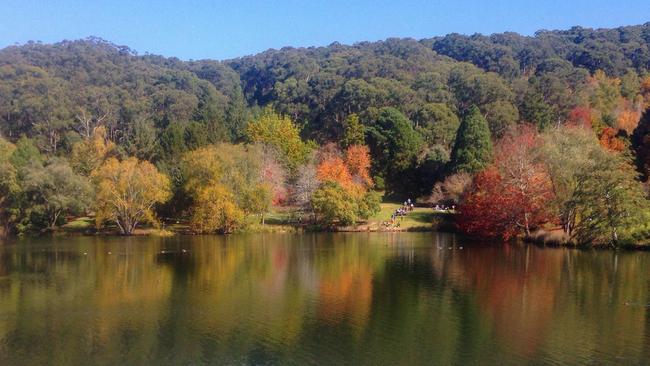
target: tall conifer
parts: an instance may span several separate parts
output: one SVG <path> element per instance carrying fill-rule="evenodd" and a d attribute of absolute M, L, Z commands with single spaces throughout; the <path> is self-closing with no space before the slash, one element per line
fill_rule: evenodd
<path fill-rule="evenodd" d="M 472 106 L 462 121 L 457 134 L 456 139 L 451 156 L 452 171 L 459 172 L 476 173 L 486 168 L 492 160 L 492 152 L 493 148 L 487 121 L 481 113 L 478 107 Z"/>

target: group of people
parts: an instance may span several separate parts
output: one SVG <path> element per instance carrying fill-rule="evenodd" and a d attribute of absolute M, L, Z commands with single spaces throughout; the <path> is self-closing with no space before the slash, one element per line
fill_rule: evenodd
<path fill-rule="evenodd" d="M 406 216 L 407 213 L 414 210 L 414 205 L 410 198 L 404 202 L 403 206 L 397 209 L 391 216 L 391 221 L 393 221 L 397 218 Z"/>
<path fill-rule="evenodd" d="M 448 206 L 442 205 L 440 205 L 436 204 L 434 208 L 435 211 L 444 211 L 455 210 L 455 205 Z"/>

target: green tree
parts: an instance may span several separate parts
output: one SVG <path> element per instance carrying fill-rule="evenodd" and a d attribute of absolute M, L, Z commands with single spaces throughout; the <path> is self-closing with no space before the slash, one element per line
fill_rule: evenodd
<path fill-rule="evenodd" d="M 620 83 L 621 91 L 621 95 L 629 100 L 633 100 L 639 94 L 640 88 L 640 79 L 638 73 L 633 69 L 628 69 L 626 73 L 621 77 L 621 85 Z"/>
<path fill-rule="evenodd" d="M 133 156 L 139 159 L 152 161 L 156 156 L 160 147 L 155 126 L 152 121 L 144 118 L 140 118 L 130 124 L 122 145 L 127 156 Z"/>
<path fill-rule="evenodd" d="M 534 124 L 540 130 L 544 130 L 553 125 L 554 123 L 554 113 L 553 109 L 544 99 L 543 95 L 535 90 L 531 89 L 523 97 L 523 99 L 519 108 L 521 119 L 526 122 Z"/>
<path fill-rule="evenodd" d="M 269 184 L 259 183 L 244 191 L 241 198 L 242 203 L 242 207 L 246 213 L 260 215 L 262 225 L 265 225 L 265 214 L 271 209 L 273 196 L 272 193 L 272 188 Z"/>
<path fill-rule="evenodd" d="M 510 101 L 497 101 L 485 105 L 483 109 L 485 113 L 492 136 L 496 139 L 503 137 L 507 131 L 515 126 L 519 119 L 519 113 L 517 108 Z"/>
<path fill-rule="evenodd" d="M 473 105 L 483 108 L 484 105 L 500 100 L 509 101 L 513 99 L 513 94 L 506 82 L 495 73 L 485 73 L 471 64 L 463 63 L 457 63 L 451 70 L 448 83 L 456 98 L 458 105 L 458 110 L 465 110 Z"/>
<path fill-rule="evenodd" d="M 34 163 L 42 164 L 44 159 L 39 150 L 36 146 L 32 140 L 24 136 L 21 136 L 16 143 L 12 154 L 9 160 L 13 166 L 17 169 L 27 166 Z"/>
<path fill-rule="evenodd" d="M 53 158 L 44 166 L 35 162 L 24 168 L 24 175 L 21 184 L 23 194 L 25 198 L 23 203 L 24 219 L 21 225 L 23 230 L 54 229 L 62 220 L 64 215 L 73 215 L 80 214 L 87 210 L 92 204 L 92 187 L 88 179 L 75 173 L 67 162 L 60 158 Z"/>
<path fill-rule="evenodd" d="M 602 120 L 606 123 L 614 120 L 614 112 L 621 96 L 621 91 L 620 80 L 616 78 L 610 78 L 601 70 L 597 70 L 589 80 L 590 91 L 589 100 L 592 107 L 600 111 Z"/>
<path fill-rule="evenodd" d="M 577 186 L 572 203 L 577 213 L 578 221 L 575 231 L 575 236 L 579 243 L 594 244 L 608 244 L 614 246 L 619 246 L 631 241 L 635 232 L 643 224 L 647 224 L 648 203 L 642 186 L 637 179 L 638 174 L 624 155 L 601 150 L 592 152 L 593 168 L 578 175 Z"/>
<path fill-rule="evenodd" d="M 344 122 L 344 132 L 340 144 L 342 148 L 346 148 L 353 145 L 365 145 L 365 127 L 360 121 L 358 115 L 353 113 L 348 116 Z"/>
<path fill-rule="evenodd" d="M 11 163 L 11 158 L 15 149 L 15 146 L 1 137 L 0 138 L 0 237 L 7 235 L 11 231 L 11 227 L 13 223 L 12 210 L 13 201 L 19 190 L 16 168 Z"/>
<path fill-rule="evenodd" d="M 598 155 L 601 148 L 595 135 L 591 130 L 579 128 L 571 128 L 565 127 L 550 129 L 542 135 L 543 143 L 541 149 L 540 159 L 548 170 L 556 201 L 548 204 L 553 204 L 557 210 L 560 221 L 565 232 L 569 237 L 573 236 L 577 218 L 576 206 L 572 203 L 578 187 L 579 177 L 596 168 L 592 157 Z"/>
<path fill-rule="evenodd" d="M 328 225 L 340 224 L 341 225 L 352 225 L 356 223 L 358 207 L 355 201 L 350 199 L 349 194 L 341 185 L 333 181 L 327 181 L 313 193 L 311 201 L 317 216 L 318 221 Z"/>
<path fill-rule="evenodd" d="M 424 105 L 415 113 L 414 120 L 416 124 L 416 130 L 422 134 L 426 143 L 431 146 L 436 144 L 450 148 L 455 138 L 458 129 L 460 125 L 460 120 L 454 111 L 445 104 L 441 103 L 430 103 Z"/>
<path fill-rule="evenodd" d="M 490 132 L 487 121 L 481 114 L 480 110 L 476 106 L 472 106 L 461 122 L 451 156 L 452 171 L 459 172 L 476 173 L 486 168 L 492 160 L 492 142 L 490 136 Z"/>
<path fill-rule="evenodd" d="M 632 141 L 632 147 L 634 148 L 636 155 L 636 162 L 639 170 L 642 174 L 644 180 L 647 180 L 650 175 L 650 108 L 643 113 L 637 127 L 634 131 L 631 139 Z"/>
<path fill-rule="evenodd" d="M 359 218 L 363 219 L 367 219 L 381 211 L 381 197 L 380 193 L 373 190 L 369 190 L 371 191 L 366 192 L 360 200 L 358 200 L 358 208 L 357 213 Z"/>
<path fill-rule="evenodd" d="M 396 109 L 391 107 L 384 107 L 379 110 L 376 119 L 368 127 L 368 138 L 375 172 L 384 177 L 387 192 L 392 195 L 406 191 L 410 188 L 404 184 L 403 176 L 404 172 L 414 169 L 417 163 L 417 156 L 422 146 L 422 139 L 406 116 Z"/>

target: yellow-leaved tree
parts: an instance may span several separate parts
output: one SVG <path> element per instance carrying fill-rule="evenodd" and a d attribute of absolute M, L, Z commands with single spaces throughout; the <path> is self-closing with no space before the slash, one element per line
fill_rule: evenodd
<path fill-rule="evenodd" d="M 71 165 L 76 172 L 85 176 L 88 176 L 104 162 L 109 155 L 115 151 L 115 144 L 106 137 L 107 133 L 105 127 L 99 126 L 93 130 L 92 136 L 82 141 L 78 142 L 73 145 L 70 159 Z"/>
<path fill-rule="evenodd" d="M 265 179 L 263 150 L 253 146 L 220 144 L 207 146 L 187 153 L 183 156 L 182 166 L 183 176 L 185 180 L 183 188 L 192 199 L 190 225 L 194 232 L 203 233 L 217 232 L 228 233 L 232 232 L 244 224 L 245 217 L 252 214 L 259 215 L 263 218 L 271 205 L 273 188 Z"/>
<path fill-rule="evenodd" d="M 266 145 L 276 149 L 283 162 L 288 169 L 293 171 L 306 162 L 312 149 L 309 144 L 303 142 L 300 136 L 300 130 L 289 117 L 275 113 L 271 108 L 266 108 L 259 117 L 249 122 L 247 130 L 247 135 L 252 142 Z"/>
<path fill-rule="evenodd" d="M 146 222 L 155 223 L 156 221 L 153 209 L 154 205 L 166 202 L 171 195 L 169 178 L 157 170 L 155 166 L 147 161 L 141 161 L 132 157 L 121 161 L 111 157 L 91 175 L 96 185 L 96 222 L 99 227 L 107 221 L 115 222 L 123 234 L 131 235 L 139 224 Z"/>
<path fill-rule="evenodd" d="M 199 233 L 209 233 L 217 231 L 224 233 L 231 233 L 241 225 L 244 219 L 244 213 L 236 204 L 232 193 L 228 188 L 221 184 L 213 182 L 212 183 L 198 189 L 195 194 L 193 210 L 190 222 L 190 226 L 193 231 Z"/>

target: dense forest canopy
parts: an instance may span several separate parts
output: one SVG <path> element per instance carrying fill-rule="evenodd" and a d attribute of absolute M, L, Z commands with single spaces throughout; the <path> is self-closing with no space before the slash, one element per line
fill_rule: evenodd
<path fill-rule="evenodd" d="M 397 39 L 347 46 L 336 43 L 326 47 L 285 48 L 227 61 L 184 61 L 152 55 L 139 56 L 133 50 L 96 38 L 63 42 L 51 45 L 36 43 L 8 47 L 0 51 L 2 134 L 14 140 L 22 134 L 39 138 L 39 147 L 51 152 L 68 147 L 88 122 L 106 124 L 116 140 L 135 149 L 133 138 L 142 130 L 153 128 L 160 135 L 182 126 L 188 133 L 188 143 L 195 143 L 193 133 L 205 129 L 210 140 L 240 139 L 251 107 L 270 105 L 305 126 L 305 134 L 323 141 L 340 137 L 344 118 L 351 113 L 364 114 L 369 123 L 374 108 L 394 106 L 412 120 L 421 119 L 426 104 L 444 104 L 460 115 L 473 103 L 492 119 L 506 123 L 528 118 L 540 112 L 530 110 L 537 101 L 549 116 L 565 119 L 571 107 L 580 103 L 578 91 L 587 84 L 587 78 L 599 70 L 633 85 L 650 69 L 650 24 L 598 30 L 576 27 L 566 31 L 540 31 L 531 37 L 510 33 L 465 36 L 456 34 L 423 40 Z M 508 114 L 511 121 L 502 121 L 501 114 Z M 168 152 L 156 151 L 161 157 Z"/>
<path fill-rule="evenodd" d="M 634 138 L 630 139 L 650 100 L 650 22 L 643 25 L 606 29 L 573 28 L 563 31 L 539 31 L 532 37 L 509 32 L 487 36 L 454 34 L 422 40 L 399 39 L 343 45 L 334 43 L 326 47 L 285 48 L 230 60 L 185 61 L 137 52 L 98 38 L 47 44 L 33 42 L 0 50 L 0 134 L 18 153 L 33 157 L 32 148 L 47 159 L 70 157 L 72 167 L 93 163 L 78 161 L 92 145 L 82 143 L 100 139 L 111 156 L 149 161 L 171 179 L 172 201 L 165 210 L 181 207 L 184 178 L 183 158 L 190 152 L 221 143 L 273 143 L 260 137 L 280 131 L 294 137 L 296 130 L 304 142 L 293 139 L 293 147 L 276 146 L 276 152 L 289 149 L 295 158 L 277 155 L 277 163 L 284 166 L 284 181 L 295 184 L 301 180 L 302 166 L 311 160 L 303 151 L 337 141 L 339 155 L 344 157 L 349 146 L 367 146 L 373 183 L 394 198 L 429 196 L 433 187 L 453 174 L 474 173 L 492 164 L 492 145 L 520 126 L 531 126 L 541 133 L 562 126 L 590 125 L 603 147 L 621 152 L 633 143 L 640 172 L 647 176 L 647 126 L 640 126 Z M 262 124 L 251 130 L 250 121 L 267 119 L 269 125 Z M 74 169 L 90 177 L 90 167 Z M 325 160 L 321 151 L 315 159 Z M 285 116 L 297 129 L 286 124 Z M 333 192 L 342 187 L 326 187 Z M 482 161 L 469 161 L 477 155 Z"/>

